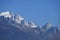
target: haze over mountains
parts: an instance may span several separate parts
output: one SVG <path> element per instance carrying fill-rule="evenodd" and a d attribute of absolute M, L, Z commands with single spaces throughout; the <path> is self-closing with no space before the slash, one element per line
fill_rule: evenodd
<path fill-rule="evenodd" d="M 18 15 L 13 14 L 15 13 L 7 12 L 3 12 L 1 13 L 0 14 L 0 40 L 60 40 L 60 27 L 56 26 L 55 27 L 51 25 L 53 24 L 48 23 L 45 25 L 41 27 L 40 26 L 36 26 L 33 22 L 28 22 L 24 20 L 25 19 Z M 38 21 L 38 20 L 37 19 L 37 21 Z"/>

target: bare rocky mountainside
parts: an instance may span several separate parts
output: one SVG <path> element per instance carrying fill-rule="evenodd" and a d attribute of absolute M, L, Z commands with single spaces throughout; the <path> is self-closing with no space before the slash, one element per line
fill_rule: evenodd
<path fill-rule="evenodd" d="M 37 26 L 32 22 L 28 22 L 24 20 L 25 19 L 21 17 L 21 16 L 13 14 L 14 13 L 8 12 L 3 12 L 1 13 L 0 14 L 0 40 L 60 40 L 60 27 L 56 26 L 55 27 L 50 24 L 51 23 L 45 23 L 47 24 L 41 27 Z"/>

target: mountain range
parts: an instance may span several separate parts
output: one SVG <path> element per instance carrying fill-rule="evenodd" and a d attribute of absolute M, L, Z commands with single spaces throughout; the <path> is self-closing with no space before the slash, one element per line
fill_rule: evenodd
<path fill-rule="evenodd" d="M 0 15 L 0 40 L 60 40 L 60 27 L 58 26 L 52 26 L 52 24 L 51 23 L 47 23 L 43 26 L 42 27 L 38 26 L 37 26 L 32 22 L 28 22 L 24 20 L 24 18 L 19 15 L 17 15 L 11 12 L 7 11 L 8 12 L 1 12 Z"/>

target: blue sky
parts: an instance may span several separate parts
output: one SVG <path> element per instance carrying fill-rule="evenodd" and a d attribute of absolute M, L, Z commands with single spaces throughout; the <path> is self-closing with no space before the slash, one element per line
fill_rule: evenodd
<path fill-rule="evenodd" d="M 57 25 L 58 24 L 58 20 L 60 17 L 60 0 L 0 0 L 0 12 L 4 11 L 8 11 L 13 12 L 17 14 L 18 13 L 24 18 L 25 18 L 26 21 L 32 21 L 37 25 L 43 25 L 47 23 L 48 22 L 52 23 L 53 25 Z"/>

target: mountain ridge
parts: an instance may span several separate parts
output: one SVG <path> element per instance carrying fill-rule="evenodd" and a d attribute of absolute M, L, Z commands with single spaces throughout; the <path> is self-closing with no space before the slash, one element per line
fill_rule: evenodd
<path fill-rule="evenodd" d="M 0 35 L 0 40 L 60 40 L 60 30 L 58 29 L 58 25 L 57 27 L 53 27 L 50 23 L 48 23 L 40 28 L 40 26 L 36 26 L 33 22 L 28 22 L 24 20 L 25 19 L 19 16 L 20 15 L 16 15 L 12 14 L 14 15 L 10 14 L 10 12 L 3 12 L 1 13 L 0 14 L 0 33 L 1 37 Z M 6 14 L 5 15 L 5 13 L 6 13 Z"/>

